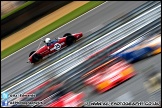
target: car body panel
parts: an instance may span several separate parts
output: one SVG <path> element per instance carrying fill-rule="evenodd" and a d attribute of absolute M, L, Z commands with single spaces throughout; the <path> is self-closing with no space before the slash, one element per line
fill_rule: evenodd
<path fill-rule="evenodd" d="M 129 62 L 139 61 L 140 60 L 151 55 L 155 55 L 156 54 L 161 53 L 161 34 L 160 36 L 158 35 L 141 42 L 140 44 L 126 50 L 115 54 L 112 54 L 112 56 L 117 57 L 121 57 Z"/>
<path fill-rule="evenodd" d="M 140 48 L 142 49 L 135 50 L 128 52 L 124 52 L 120 54 L 116 55 L 119 57 L 121 57 L 126 60 L 132 62 L 136 61 L 141 60 L 144 56 L 145 55 L 149 53 L 155 51 L 150 47 L 146 47 L 144 48 Z"/>
<path fill-rule="evenodd" d="M 79 107 L 83 105 L 83 100 L 82 100 L 84 96 L 84 93 L 82 92 L 77 94 L 72 92 L 70 92 L 61 97 L 56 101 L 55 101 L 45 107 Z"/>

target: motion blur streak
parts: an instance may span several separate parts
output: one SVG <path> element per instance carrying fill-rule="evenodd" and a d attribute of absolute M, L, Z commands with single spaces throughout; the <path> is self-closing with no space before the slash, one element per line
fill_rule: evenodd
<path fill-rule="evenodd" d="M 143 5 L 132 11 L 118 19 L 108 24 L 108 25 L 101 29 L 93 33 L 87 37 L 82 40 L 81 40 L 72 46 L 70 46 L 70 47 L 63 50 L 58 53 L 56 53 L 54 57 L 51 59 L 46 59 L 46 61 L 41 63 L 40 65 L 33 67 L 35 68 L 29 69 L 30 70 L 24 72 L 18 76 L 17 76 L 11 80 L 8 81 L 2 85 L 1 86 L 2 91 L 6 88 L 8 88 L 8 86 L 13 85 L 14 82 L 15 84 L 21 80 L 21 79 L 30 75 L 35 71 L 38 69 L 46 67 L 47 65 L 57 61 L 57 60 L 61 59 L 62 55 L 68 55 L 67 52 L 71 52 L 70 51 L 79 49 L 78 45 L 79 46 L 81 46 L 79 47 L 86 45 L 89 39 L 90 40 L 91 38 L 91 42 L 92 41 L 97 38 L 101 35 L 102 36 L 103 34 L 112 30 L 120 25 L 125 23 L 130 20 L 136 16 L 140 14 L 148 9 L 150 9 L 153 5 L 154 7 L 160 2 L 152 2 L 154 1 L 150 2 L 151 1 L 147 2 Z"/>
<path fill-rule="evenodd" d="M 103 57 L 103 55 L 106 55 L 110 51 L 116 49 L 118 47 L 124 46 L 124 44 L 125 44 L 134 38 L 143 36 L 144 34 L 144 36 L 149 32 L 150 32 L 155 29 L 158 29 L 156 28 L 161 26 L 159 25 L 158 25 L 160 21 L 160 19 L 157 20 L 150 24 L 145 27 L 144 27 L 138 31 L 134 33 L 128 37 L 124 39 L 123 39 L 115 45 L 110 48 L 105 50 L 104 52 L 100 54 L 96 57 L 90 59 L 86 61 L 80 65 L 76 67 L 70 71 L 66 73 L 67 74 L 60 77 L 57 80 L 63 81 L 64 80 L 69 76 L 72 76 L 69 74 L 73 74 L 75 72 L 80 72 L 79 74 L 71 79 L 69 79 L 69 80 L 65 82 L 66 88 L 64 85 L 64 89 L 68 90 L 69 91 L 73 90 L 79 87 L 81 83 L 82 79 L 80 79 L 81 76 L 90 70 L 94 68 L 111 59 L 111 57 L 107 57 L 105 58 L 104 56 L 103 61 L 102 59 L 100 63 L 93 65 L 95 66 L 89 67 L 93 62 L 97 59 L 101 57 Z M 40 90 L 39 89 L 39 93 L 38 92 L 35 92 L 39 94 L 36 95 L 38 95 L 42 94 L 42 92 L 51 86 L 57 83 L 55 82 L 53 82 L 51 83 Z M 27 99 L 26 99 L 24 100 L 29 100 Z M 81 70 L 83 71 L 80 71 Z"/>
<path fill-rule="evenodd" d="M 78 32 L 82 31 L 83 33 L 87 33 L 84 36 L 82 43 L 88 36 L 89 40 L 85 44 L 81 44 L 81 42 L 80 41 L 76 43 L 76 45 L 80 46 L 75 49 L 80 49 L 78 48 L 82 47 L 88 43 L 99 37 L 106 33 L 108 31 L 110 31 L 124 23 L 131 19 L 129 18 L 134 18 L 135 16 L 133 15 L 137 15 L 141 13 L 142 11 L 137 12 L 133 11 L 135 13 L 131 16 L 126 16 L 124 20 L 120 21 L 119 19 L 117 25 L 116 22 L 110 23 L 136 8 L 141 5 L 147 2 L 145 1 L 126 1 L 122 2 L 112 1 L 106 3 L 100 7 L 96 10 L 92 11 L 89 13 L 64 27 L 60 29 L 59 29 L 53 33 L 48 35 L 51 39 L 56 38 L 61 36 L 61 38 L 63 34 L 67 32 Z M 2 61 L 2 68 L 1 70 L 2 74 L 1 80 L 1 84 L 4 84 L 8 82 L 10 83 L 9 86 L 3 89 L 4 90 L 15 84 L 19 82 L 23 79 L 30 76 L 35 73 L 39 70 L 46 67 L 47 66 L 54 62 L 58 61 L 61 57 L 66 56 L 70 53 L 73 52 L 72 46 L 65 49 L 56 54 L 54 54 L 43 60 L 42 62 L 35 65 L 30 65 L 26 63 L 25 62 L 30 51 L 31 51 L 35 50 L 38 46 L 39 42 L 35 42 L 37 43 L 33 43 L 33 45 L 24 49 L 18 53 L 9 58 L 5 59 L 7 60 Z M 91 40 L 88 35 L 92 33 L 93 32 L 88 30 L 90 30 L 99 25 L 100 25 L 108 27 L 109 26 L 108 30 L 105 29 L 104 33 L 102 34 L 101 29 L 100 31 L 102 35 L 98 34 L 97 36 L 94 34 L 90 36 L 94 38 Z M 154 2 L 150 4 L 154 7 L 160 3 Z M 32 70 L 39 65 L 40 67 L 36 69 L 38 70 Z M 46 65 L 40 66 L 41 65 L 46 62 Z M 67 52 L 65 51 L 67 51 L 67 49 L 72 49 Z M 98 16 L 104 16 L 99 18 L 98 17 Z M 148 6 L 149 10 L 151 6 Z M 108 25 L 107 26 L 107 24 L 111 23 L 112 24 Z M 24 77 L 22 77 L 22 74 L 24 74 Z M 8 81 L 12 79 L 14 81 Z M 147 6 L 145 4 L 145 9 Z M 58 59 L 54 57 L 56 57 L 57 55 Z M 67 53 L 63 53 L 64 51 Z M 128 14 L 131 15 L 131 13 Z M 86 24 L 89 23 L 88 25 Z"/>
<path fill-rule="evenodd" d="M 154 14 L 153 12 L 151 15 Z M 156 8 L 155 7 L 155 9 L 156 9 Z M 146 24 L 147 24 L 147 23 L 146 22 Z M 143 24 L 143 26 L 144 26 L 144 25 Z M 139 29 L 140 29 L 140 28 L 139 27 Z M 29 90 L 29 89 L 28 88 L 28 90 Z"/>
<path fill-rule="evenodd" d="M 84 73 L 88 72 L 88 69 L 86 70 L 86 69 L 84 69 L 83 68 L 79 70 L 79 69 L 77 70 L 72 72 L 70 71 L 66 73 L 66 75 L 63 75 L 63 77 L 62 77 L 58 80 L 50 84 L 51 85 L 58 82 L 57 81 L 59 82 L 59 81 L 64 81 L 64 78 L 66 82 L 66 79 L 69 79 L 69 77 L 66 76 L 70 76 L 70 73 L 73 75 L 73 77 L 70 77 L 71 79 L 67 81 L 67 83 L 65 82 L 68 86 L 66 89 L 70 88 L 69 90 L 72 89 L 76 88 L 77 86 L 79 86 L 79 83 L 78 82 L 81 80 L 79 78 L 81 75 L 78 76 L 78 74 L 80 74 L 81 73 L 82 75 L 84 75 Z M 43 88 L 42 90 L 44 90 L 47 89 L 49 87 L 49 85 L 47 87 Z M 38 92 L 35 93 L 39 95 L 39 93 L 41 93 L 41 90 Z M 76 80 L 77 78 L 78 80 Z M 72 87 L 72 85 L 74 86 Z M 148 24 L 149 27 L 149 24 Z M 79 66 L 76 66 L 79 67 Z M 79 71 L 82 70 L 82 71 Z M 85 71 L 85 72 L 82 72 Z M 49 73 L 50 76 L 50 73 Z M 69 87 L 72 87 L 72 88 Z M 30 84 L 29 85 L 30 86 Z M 153 14 L 152 14 L 153 15 Z M 149 20 L 149 19 L 148 20 Z M 159 19 L 158 19 L 159 20 Z M 151 22 L 151 21 L 150 22 Z M 159 22 L 158 22 L 159 23 Z M 156 23 L 157 24 L 157 23 Z M 144 27 L 145 27 L 145 26 Z M 98 55 L 97 55 L 98 56 Z M 81 64 L 82 65 L 82 64 Z M 91 69 L 92 69 L 92 68 Z M 72 69 L 73 70 L 73 69 Z M 76 72 L 76 73 L 75 72 Z M 75 73 L 75 74 L 74 73 Z M 158 76 L 158 75 L 157 75 Z M 75 80 L 76 80 L 76 81 Z M 38 81 L 39 82 L 39 81 Z M 74 81 L 75 81 L 75 82 Z M 72 83 L 71 83 L 72 82 Z M 76 83 L 76 84 L 75 83 Z M 147 84 L 146 84 L 147 85 Z M 34 87 L 34 86 L 33 86 Z M 32 87 L 31 87 L 32 88 Z M 24 88 L 23 88 L 24 89 Z"/>
<path fill-rule="evenodd" d="M 65 24 L 53 31 L 49 33 L 42 37 L 42 38 L 45 37 L 50 34 L 61 28 L 70 23 L 81 17 L 94 10 L 95 9 L 96 9 L 104 4 L 108 2 L 109 1 L 105 1 L 105 2 L 96 7 L 85 13 L 76 18 Z M 39 40 L 39 39 L 35 41 L 24 47 L 10 55 L 1 60 L 2 61 L 6 59 L 16 53 L 27 47 L 30 47 L 28 46 L 34 43 Z"/>
<path fill-rule="evenodd" d="M 75 76 L 73 79 L 69 79 L 69 81 L 66 81 L 70 87 L 68 88 L 70 89 L 75 88 L 80 84 L 79 82 L 83 79 L 80 79 L 80 76 L 84 75 L 87 72 L 104 63 L 109 60 L 111 60 L 112 57 L 111 56 L 107 56 L 109 55 L 109 51 L 113 51 L 114 50 L 118 47 L 126 46 L 121 44 L 125 44 L 130 41 L 131 41 L 131 38 L 139 37 L 144 36 L 149 33 L 153 31 L 158 29 L 159 31 L 160 29 L 160 22 L 159 24 L 160 19 L 159 19 L 153 23 L 150 25 L 149 24 L 147 29 L 145 28 L 142 29 L 129 36 L 129 38 L 123 39 L 116 44 L 117 45 L 112 46 L 105 50 L 103 52 L 92 58 L 91 58 L 80 65 L 73 69 L 65 75 L 60 77 L 58 80 L 60 81 L 63 80 L 69 76 L 70 76 L 70 72 L 72 74 L 74 72 L 80 72 L 79 75 Z M 97 59 L 100 58 L 100 62 L 99 62 L 95 64 L 94 65 L 94 61 L 96 61 L 96 59 Z M 145 32 L 142 34 L 141 36 L 141 32 Z M 150 27 L 150 30 L 149 28 Z"/>
<path fill-rule="evenodd" d="M 152 21 L 158 18 L 159 17 L 159 14 L 157 14 L 159 11 L 158 9 L 160 6 L 158 6 L 152 9 L 153 9 L 139 16 L 140 16 L 123 25 L 124 27 L 121 30 L 118 29 L 122 27 L 120 27 L 112 31 L 112 32 L 110 32 L 109 34 L 113 33 L 113 35 L 116 35 L 118 33 L 116 30 L 118 30 L 121 36 L 122 36 L 122 34 L 124 34 L 124 32 L 123 31 L 125 31 L 126 32 L 129 31 L 128 34 L 125 33 L 125 37 L 133 32 L 136 30 L 140 29 L 141 28 L 148 24 Z M 46 73 L 45 74 L 46 74 L 46 76 L 44 74 L 43 77 L 44 77 L 44 80 L 43 81 L 48 80 L 48 79 L 45 79 L 45 77 L 47 76 L 47 73 L 50 74 L 49 71 L 51 71 L 51 69 L 49 69 L 49 71 L 46 71 Z M 30 83 L 31 85 L 28 84 L 28 86 L 30 86 L 30 87 L 25 86 L 27 89 L 27 91 L 30 90 L 31 88 L 30 89 L 31 85 L 34 85 L 33 83 L 35 82 Z M 142 24 L 141 23 L 139 23 L 142 20 L 143 21 L 145 17 L 146 17 L 147 20 L 145 20 L 145 22 L 142 22 Z M 132 26 L 134 27 L 133 29 L 132 28 L 130 28 L 130 24 L 135 24 L 135 26 L 131 25 Z M 23 87 L 23 88 L 19 85 L 19 87 L 21 87 L 23 89 L 23 92 L 26 92 Z M 81 62 L 76 65 L 73 66 L 74 68 L 76 66 L 83 62 Z M 68 70 L 67 71 L 64 71 L 64 73 L 62 73 L 60 72 L 62 76 L 62 74 L 66 73 Z M 54 68 L 54 66 L 52 66 L 52 65 L 55 65 L 53 64 L 51 65 L 51 66 L 48 67 L 51 67 L 52 66 L 52 69 Z M 21 93 L 19 88 L 19 91 L 16 91 L 17 93 Z M 109 39 L 107 36 L 105 39 L 103 39 L 105 41 L 107 42 L 106 38 L 108 38 Z M 26 85 L 26 83 L 29 83 L 27 81 L 25 81 L 25 84 L 22 85 Z M 67 62 L 67 61 L 64 60 L 64 62 L 61 62 L 62 65 L 64 62 Z M 144 16 L 144 18 L 143 18 L 143 15 L 148 14 L 148 15 Z M 98 45 L 97 43 L 95 43 L 96 47 Z M 40 85 L 41 82 L 40 81 L 37 81 L 37 82 L 39 82 Z M 101 40 L 105 36 L 101 37 Z M 39 77 L 39 75 L 37 75 L 36 79 L 37 79 L 37 77 Z M 85 49 L 83 50 L 84 52 L 83 53 L 86 51 Z M 153 11 L 153 12 L 149 13 L 150 11 Z M 33 77 L 32 80 L 35 80 L 36 81 Z M 94 53 L 91 51 L 91 53 L 89 54 Z M 115 33 L 113 33 L 114 31 L 116 31 Z M 99 41 L 99 45 L 101 42 Z M 91 48 L 92 46 L 87 48 Z M 74 55 L 72 57 L 76 57 Z M 70 63 L 70 65 L 72 65 L 72 63 Z M 141 27 L 138 26 L 141 25 Z M 127 31 L 124 30 L 127 29 Z M 130 30 L 133 30 L 130 32 Z M 100 38 L 96 40 L 99 40 Z M 105 46 L 102 46 L 102 47 L 105 47 Z M 69 62 L 68 62 L 68 65 L 69 65 Z M 62 69 L 62 70 L 65 70 L 65 69 Z M 29 81 L 31 82 L 31 79 Z M 137 25 L 136 23 L 138 23 Z M 134 28 L 136 28 L 135 30 Z M 121 34 L 120 32 L 122 32 Z M 79 53 L 81 53 L 81 51 Z M 82 60 L 83 61 L 84 58 Z M 69 66 L 67 66 L 69 68 Z M 123 30 L 123 31 L 120 31 Z M 121 37 L 124 38 L 124 37 Z M 101 48 L 98 48 L 101 49 Z M 60 75 L 57 75 L 60 76 Z M 11 92 L 8 92 L 11 93 Z M 154 15 L 154 14 L 156 14 Z M 148 18 L 148 17 L 150 17 Z M 156 17 L 154 18 L 154 17 Z M 128 24 L 128 26 L 127 25 Z M 129 27 L 129 29 L 128 28 Z M 131 29 L 129 30 L 129 29 Z M 85 48 L 87 47 L 87 46 Z M 97 51 L 95 50 L 95 51 Z M 74 53 L 74 54 L 76 54 Z M 72 58 L 72 59 L 74 59 Z M 70 67 L 72 67 L 70 66 Z M 49 68 L 47 67 L 47 68 Z M 45 68 L 45 69 L 47 69 Z M 57 76 L 56 77 L 57 78 Z M 18 83 L 18 84 L 20 84 Z M 37 84 L 37 85 L 39 85 Z M 157 9 L 157 10 L 156 9 Z M 137 20 L 137 21 L 136 21 Z M 110 37 L 111 37 L 111 36 Z M 113 37 L 113 36 L 112 36 Z M 113 39 L 114 40 L 114 39 Z M 93 42 L 92 42 L 93 43 Z M 83 48 L 84 48 L 84 47 Z M 73 54 L 73 53 L 72 53 Z M 69 55 L 70 56 L 70 55 Z M 71 59 L 70 59 L 71 60 Z M 58 65 L 58 64 L 57 64 Z M 64 67 L 65 68 L 65 67 Z M 70 69 L 69 69 L 70 70 Z M 42 70 L 43 71 L 43 70 Z M 60 70 L 61 71 L 61 70 Z"/>

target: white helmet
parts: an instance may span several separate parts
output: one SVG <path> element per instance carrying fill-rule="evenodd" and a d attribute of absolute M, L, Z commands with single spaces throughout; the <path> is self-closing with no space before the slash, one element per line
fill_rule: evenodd
<path fill-rule="evenodd" d="M 46 45 L 48 43 L 51 43 L 51 39 L 50 38 L 46 38 L 45 41 Z"/>

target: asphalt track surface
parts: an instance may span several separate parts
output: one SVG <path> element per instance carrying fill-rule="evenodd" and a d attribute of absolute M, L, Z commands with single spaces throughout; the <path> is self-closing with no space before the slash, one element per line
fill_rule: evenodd
<path fill-rule="evenodd" d="M 92 92 L 93 89 L 92 88 L 88 86 L 83 89 L 79 90 L 85 92 L 86 96 L 87 95 L 85 99 L 85 106 L 90 106 L 90 102 L 109 102 L 107 101 L 112 102 L 117 101 L 121 102 L 122 101 L 126 101 L 130 102 L 131 101 L 138 102 L 142 101 L 155 102 L 161 102 L 161 88 L 151 92 L 148 92 L 148 88 L 144 86 L 144 83 L 149 80 L 149 75 L 153 74 L 154 76 L 157 71 L 157 73 L 161 73 L 161 52 L 160 54 L 150 57 L 135 63 L 133 65 L 135 69 L 137 74 L 132 78 L 117 86 L 108 91 L 101 94 L 95 93 L 97 92 Z M 88 102 L 89 104 L 86 103 Z M 109 107 L 111 107 L 110 105 Z"/>
<path fill-rule="evenodd" d="M 120 2 L 114 1 L 109 1 L 100 7 L 79 18 L 71 23 L 70 23 L 54 32 L 54 33 L 48 35 L 47 37 L 51 37 L 51 39 L 53 39 L 58 37 L 62 37 L 65 33 L 70 32 L 72 33 L 83 32 L 84 36 L 86 36 L 96 31 L 104 26 L 109 23 L 129 12 L 139 6 L 146 2 L 147 1 L 124 1 Z M 35 65 L 29 64 L 26 63 L 27 59 L 28 59 L 28 55 L 31 51 L 36 50 L 40 42 L 41 41 L 38 41 L 34 43 L 15 54 L 9 57 L 2 61 L 1 62 L 1 84 L 2 84 L 8 81 L 22 73 L 35 67 Z M 53 55 L 48 58 L 49 59 L 55 56 Z M 43 45 L 42 43 L 41 46 Z"/>

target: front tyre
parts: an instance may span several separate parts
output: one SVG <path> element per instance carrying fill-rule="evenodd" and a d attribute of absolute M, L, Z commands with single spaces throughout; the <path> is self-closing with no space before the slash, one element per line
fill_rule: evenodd
<path fill-rule="evenodd" d="M 35 63 L 42 59 L 42 56 L 39 54 L 34 54 L 32 57 L 32 63 Z"/>

